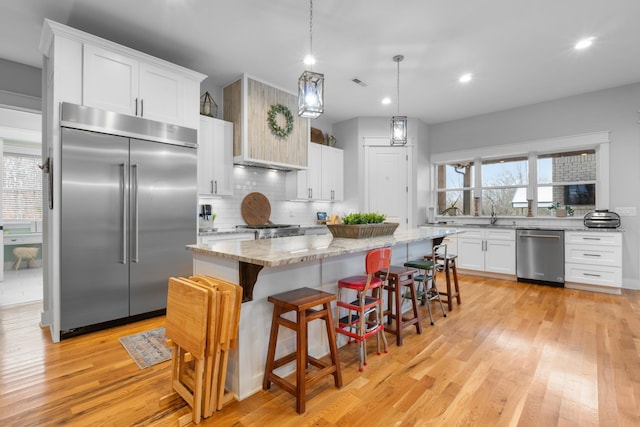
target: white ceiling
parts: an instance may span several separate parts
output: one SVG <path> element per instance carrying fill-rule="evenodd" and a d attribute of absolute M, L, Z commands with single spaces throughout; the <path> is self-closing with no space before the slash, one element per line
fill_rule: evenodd
<path fill-rule="evenodd" d="M 326 74 L 325 119 L 334 122 L 358 116 L 390 116 L 396 112 L 396 65 L 392 60 L 393 55 L 402 54 L 406 57 L 400 65 L 400 113 L 432 124 L 640 81 L 640 0 L 314 0 L 313 52 L 317 59 L 314 70 Z M 244 72 L 295 93 L 298 77 L 305 68 L 302 59 L 309 49 L 309 1 L 302 0 L 0 0 L 0 57 L 38 67 L 42 66 L 38 45 L 43 19 L 48 18 L 199 71 L 209 76 L 212 84 L 223 86 Z M 575 51 L 572 44 L 584 36 L 596 36 L 596 43 L 588 51 Z M 474 72 L 474 80 L 465 86 L 456 80 L 464 72 Z M 393 97 L 393 104 L 384 106 L 379 101 L 386 96 Z M 367 83 L 367 87 L 359 86 L 350 81 L 356 77 Z"/>

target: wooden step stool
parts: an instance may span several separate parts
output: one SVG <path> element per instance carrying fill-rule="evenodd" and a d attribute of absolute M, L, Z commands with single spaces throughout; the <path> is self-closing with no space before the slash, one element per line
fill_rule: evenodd
<path fill-rule="evenodd" d="M 13 253 L 16 258 L 16 260 L 13 265 L 13 269 L 18 270 L 23 259 L 25 259 L 28 267 L 32 267 L 32 262 L 36 267 L 40 267 L 36 259 L 39 251 L 39 247 L 16 247 L 13 251 Z"/>

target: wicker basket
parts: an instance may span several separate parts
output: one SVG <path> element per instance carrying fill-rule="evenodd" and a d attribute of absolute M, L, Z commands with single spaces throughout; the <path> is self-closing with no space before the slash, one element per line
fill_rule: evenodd
<path fill-rule="evenodd" d="M 351 238 L 356 239 L 367 238 L 386 235 L 392 235 L 400 224 L 396 223 L 380 223 L 378 224 L 356 224 L 352 225 L 342 224 L 327 224 L 327 226 L 334 237 L 339 238 Z"/>

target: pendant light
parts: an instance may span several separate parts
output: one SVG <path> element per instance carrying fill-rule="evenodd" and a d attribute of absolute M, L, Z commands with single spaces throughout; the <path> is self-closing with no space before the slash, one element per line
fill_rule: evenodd
<path fill-rule="evenodd" d="M 323 97 L 324 87 L 324 75 L 311 71 L 304 71 L 298 80 L 298 116 L 305 118 L 318 118 L 324 111 L 324 101 Z M 313 0 L 310 0 L 309 38 L 310 42 L 309 55 L 309 65 L 313 64 L 312 47 L 312 31 L 313 9 Z"/>
<path fill-rule="evenodd" d="M 399 78 L 400 70 L 400 62 L 404 60 L 404 55 L 397 55 L 393 57 L 393 61 L 397 63 L 397 115 L 393 116 L 391 120 L 391 145 L 406 145 L 407 141 L 407 116 L 400 116 L 400 76 Z"/>

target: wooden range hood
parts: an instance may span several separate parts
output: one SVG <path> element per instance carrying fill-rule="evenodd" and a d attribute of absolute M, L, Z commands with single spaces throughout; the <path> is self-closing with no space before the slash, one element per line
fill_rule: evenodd
<path fill-rule="evenodd" d="M 309 135 L 309 120 L 298 117 L 297 112 L 297 99 L 296 95 L 243 74 L 241 78 L 235 81 L 224 88 L 224 119 L 234 123 L 234 160 L 235 164 L 286 170 L 298 170 L 307 168 L 307 158 Z M 281 104 L 287 107 L 292 112 L 294 123 L 292 132 L 288 136 L 281 138 L 272 133 L 268 123 L 268 112 L 275 104 Z M 277 118 L 282 128 L 286 125 L 281 113 Z"/>

